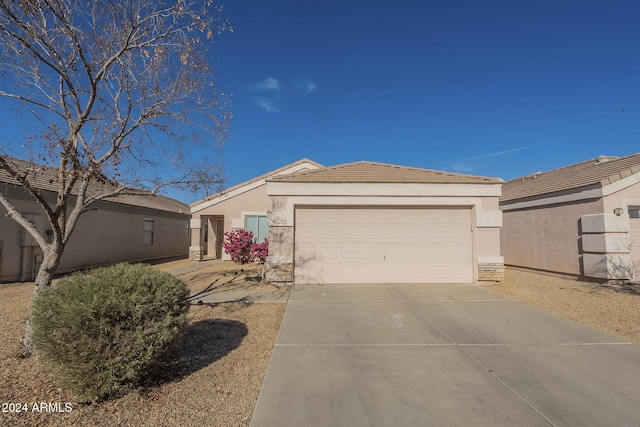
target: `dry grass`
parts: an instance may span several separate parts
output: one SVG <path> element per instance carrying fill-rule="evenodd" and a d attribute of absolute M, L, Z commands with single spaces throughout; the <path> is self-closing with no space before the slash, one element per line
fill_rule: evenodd
<path fill-rule="evenodd" d="M 191 306 L 191 321 L 180 350 L 156 384 L 141 392 L 98 404 L 86 405 L 75 403 L 75 397 L 59 387 L 55 379 L 45 371 L 36 358 L 22 359 L 17 357 L 18 345 L 30 305 L 33 284 L 0 285 L 0 339 L 4 344 L 0 350 L 0 403 L 28 403 L 29 413 L 0 413 L 0 426 L 67 426 L 72 425 L 95 426 L 240 426 L 249 424 L 285 308 L 284 304 L 252 304 L 226 303 L 213 306 Z M 193 291 L 201 290 L 213 284 L 216 289 L 276 289 L 272 286 L 259 284 L 254 280 L 255 270 L 242 272 L 234 263 L 221 263 L 181 276 Z M 71 403 L 72 412 L 37 413 L 32 410 L 35 402 L 58 403 L 64 412 L 64 403 Z M 157 267 L 164 270 L 177 268 L 182 262 Z"/>
<path fill-rule="evenodd" d="M 487 288 L 538 307 L 550 312 L 628 341 L 640 344 L 640 285 L 606 285 L 567 279 L 511 269 L 506 269 L 504 281 L 486 286 Z"/>

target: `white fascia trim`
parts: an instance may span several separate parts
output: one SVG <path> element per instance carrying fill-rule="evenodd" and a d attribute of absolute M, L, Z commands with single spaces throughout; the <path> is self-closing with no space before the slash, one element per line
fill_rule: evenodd
<path fill-rule="evenodd" d="M 524 201 L 520 202 L 516 201 L 508 201 L 500 202 L 500 209 L 504 211 L 549 205 L 596 198 L 602 197 L 603 193 L 602 188 L 591 188 L 593 189 L 584 190 L 579 192 L 548 197 L 543 197 L 539 199 Z"/>
<path fill-rule="evenodd" d="M 219 196 L 209 200 L 191 208 L 191 215 L 221 202 L 259 187 L 266 184 L 268 177 L 261 179 L 249 183 L 243 186 L 226 193 L 224 193 Z M 311 163 L 303 163 L 276 173 L 272 176 L 278 175 L 289 174 L 305 170 L 314 170 L 319 168 Z"/>
<path fill-rule="evenodd" d="M 271 176 L 276 176 L 286 174 L 290 174 L 305 170 L 314 170 L 319 169 L 318 167 L 312 164 L 308 163 L 302 163 L 302 164 L 292 167 L 277 173 Z"/>
<path fill-rule="evenodd" d="M 386 183 L 304 183 L 268 182 L 267 193 L 271 196 L 415 196 L 456 196 L 469 196 L 474 197 L 501 196 L 501 184 L 446 184 Z"/>
<path fill-rule="evenodd" d="M 193 214 L 200 211 L 210 207 L 221 202 L 249 191 L 259 187 L 266 184 L 265 179 L 261 179 L 231 191 L 223 194 L 191 208 L 191 213 Z"/>
<path fill-rule="evenodd" d="M 639 182 L 640 182 L 640 174 L 636 173 L 629 176 L 620 180 L 616 181 L 611 184 L 604 186 L 602 190 L 604 196 L 607 196 L 624 189 L 629 187 Z"/>

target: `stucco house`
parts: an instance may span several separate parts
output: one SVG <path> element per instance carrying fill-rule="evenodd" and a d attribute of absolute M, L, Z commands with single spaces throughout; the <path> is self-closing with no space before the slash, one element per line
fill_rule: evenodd
<path fill-rule="evenodd" d="M 237 229 L 246 229 L 253 232 L 256 239 L 261 242 L 268 237 L 267 212 L 272 206 L 271 200 L 267 193 L 266 181 L 268 177 L 321 168 L 324 166 L 308 159 L 303 159 L 269 172 L 193 203 L 189 206 L 192 217 L 190 222 L 191 234 L 191 243 L 189 247 L 189 258 L 194 261 L 199 261 L 205 258 L 219 258 L 228 260 L 230 256 L 221 249 L 224 239 L 224 233 Z"/>
<path fill-rule="evenodd" d="M 504 184 L 500 204 L 503 215 L 501 241 L 506 265 L 510 265 L 586 278 L 601 280 L 640 280 L 640 153 L 624 157 L 603 156 L 550 171 L 532 174 L 509 181 Z"/>
<path fill-rule="evenodd" d="M 358 162 L 269 177 L 266 190 L 271 202 L 268 218 L 270 253 L 268 260 L 267 279 L 273 282 L 318 283 L 469 283 L 486 280 L 500 280 L 504 275 L 503 259 L 500 253 L 500 230 L 502 219 L 498 204 L 503 180 L 372 162 Z"/>
<path fill-rule="evenodd" d="M 186 204 L 164 196 L 147 194 L 143 195 L 122 195 L 95 203 L 92 209 L 81 216 L 64 252 L 57 273 L 127 261 L 142 261 L 187 255 L 189 243 L 189 208 Z M 42 260 L 42 252 L 33 238 L 12 219 L 5 215 L 5 208 L 0 204 L 0 282 L 33 280 Z M 0 170 L 0 190 L 8 197 L 15 207 L 37 226 L 46 236 L 48 227 L 44 211 L 6 172 Z M 52 170 L 39 165 L 32 166 L 42 172 L 34 182 L 53 203 L 55 199 L 53 180 L 48 179 L 47 171 Z"/>

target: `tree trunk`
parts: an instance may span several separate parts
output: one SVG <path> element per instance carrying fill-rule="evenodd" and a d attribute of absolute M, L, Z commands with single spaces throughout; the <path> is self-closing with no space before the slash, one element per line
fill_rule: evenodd
<path fill-rule="evenodd" d="M 53 277 L 58 266 L 62 255 L 62 245 L 53 245 L 49 249 L 44 251 L 44 258 L 36 277 L 32 302 L 38 297 L 39 293 L 51 285 Z M 19 353 L 23 357 L 29 357 L 33 355 L 34 351 L 34 347 L 32 337 L 32 332 L 29 318 L 27 318 L 25 332 L 23 339 L 21 340 Z"/>

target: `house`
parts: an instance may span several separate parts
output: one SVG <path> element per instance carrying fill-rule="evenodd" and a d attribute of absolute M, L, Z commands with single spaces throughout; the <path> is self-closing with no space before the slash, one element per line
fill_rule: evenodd
<path fill-rule="evenodd" d="M 370 162 L 359 162 L 268 177 L 266 191 L 271 204 L 267 220 L 269 231 L 269 250 L 267 279 L 273 282 L 316 283 L 469 283 L 486 280 L 501 280 L 504 271 L 500 248 L 501 213 L 498 204 L 503 180 L 484 177 Z"/>
<path fill-rule="evenodd" d="M 500 204 L 503 215 L 501 242 L 506 264 L 538 270 L 600 280 L 640 280 L 640 153 L 624 157 L 603 156 L 543 173 L 536 173 L 509 181 L 504 184 Z"/>
<path fill-rule="evenodd" d="M 199 261 L 205 258 L 219 258 L 227 260 L 231 258 L 222 249 L 224 238 L 224 233 L 241 228 L 252 231 L 257 241 L 261 242 L 268 237 L 267 218 L 267 212 L 271 207 L 271 201 L 267 193 L 266 181 L 268 177 L 322 168 L 323 166 L 308 159 L 303 159 L 257 177 L 205 198 L 190 205 L 190 211 L 192 216 L 190 224 L 191 232 L 191 243 L 189 247 L 189 258 L 194 261 Z"/>
<path fill-rule="evenodd" d="M 187 255 L 189 242 L 189 206 L 171 198 L 150 194 L 122 195 L 97 202 L 92 205 L 92 209 L 81 216 L 65 249 L 58 269 L 59 273 L 127 261 L 142 261 Z M 0 204 L 0 282 L 5 282 L 34 279 L 42 259 L 42 251 L 30 234 L 5 214 L 5 208 Z M 49 228 L 44 211 L 23 188 L 4 171 L 0 171 L 0 191 L 9 198 L 16 208 L 30 220 L 47 236 Z M 49 179 L 52 169 L 39 165 L 31 164 L 36 173 L 34 183 L 53 204 L 55 200 L 53 179 Z M 13 158 L 14 162 L 28 163 Z M 72 195 L 70 203 L 75 203 Z"/>

